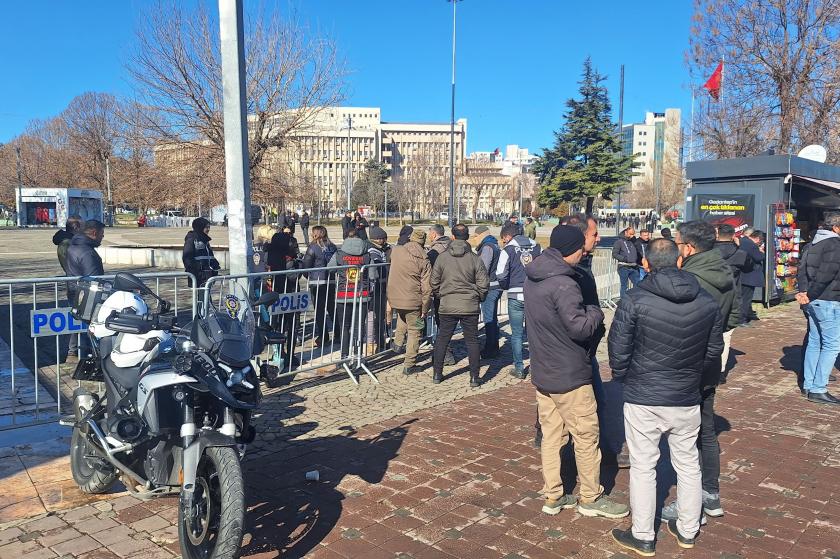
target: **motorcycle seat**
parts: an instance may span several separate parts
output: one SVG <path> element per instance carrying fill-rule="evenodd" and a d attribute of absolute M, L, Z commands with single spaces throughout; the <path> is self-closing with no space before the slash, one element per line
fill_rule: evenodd
<path fill-rule="evenodd" d="M 137 385 L 139 381 L 141 369 L 143 365 L 142 363 L 132 367 L 117 367 L 113 362 L 109 356 L 103 360 L 103 368 L 108 376 L 115 382 L 123 388 L 127 390 L 133 389 Z"/>

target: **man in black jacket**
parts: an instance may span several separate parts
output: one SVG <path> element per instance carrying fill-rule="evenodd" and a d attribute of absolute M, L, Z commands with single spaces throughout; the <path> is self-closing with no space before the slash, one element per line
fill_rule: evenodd
<path fill-rule="evenodd" d="M 804 306 L 809 322 L 808 344 L 805 350 L 803 391 L 811 402 L 836 405 L 840 404 L 840 400 L 828 392 L 827 387 L 829 378 L 840 349 L 840 213 L 826 216 L 824 227 L 817 232 L 800 267 L 804 266 L 806 283 L 800 286 L 800 292 L 797 296 L 797 301 Z"/>
<path fill-rule="evenodd" d="M 584 305 L 580 287 L 575 278 L 575 268 L 582 258 L 585 239 L 583 233 L 577 228 L 559 224 L 551 233 L 549 248 L 525 268 L 525 314 L 530 333 L 531 373 L 532 383 L 535 387 L 540 422 L 543 434 L 541 454 L 545 501 L 542 511 L 552 515 L 576 505 L 575 497 L 564 493 L 561 477 L 561 451 L 572 434 L 580 487 L 580 503 L 577 511 L 584 516 L 623 517 L 629 513 L 627 506 L 613 502 L 605 496 L 600 480 L 599 426 L 596 402 L 592 387 L 592 370 L 590 348 L 594 336 L 603 323 L 604 316 L 598 305 Z"/>
<path fill-rule="evenodd" d="M 639 279 L 640 282 L 645 277 L 646 273 L 642 265 L 642 261 L 646 256 L 647 248 L 651 238 L 650 230 L 644 229 L 639 232 L 639 237 L 634 242 L 636 248 Z"/>
<path fill-rule="evenodd" d="M 715 300 L 702 289 L 695 276 L 677 268 L 678 248 L 671 240 L 657 239 L 650 243 L 646 263 L 650 276 L 637 288 L 630 290 L 620 302 L 608 338 L 610 364 L 614 378 L 624 383 L 624 403 L 625 433 L 630 453 L 630 497 L 633 516 L 631 530 L 613 529 L 612 536 L 622 546 L 645 556 L 653 556 L 655 552 L 656 466 L 660 454 L 659 443 L 664 434 L 668 438 L 672 465 L 677 473 L 679 517 L 668 522 L 668 529 L 677 539 L 680 547 L 690 548 L 699 529 L 702 503 L 702 479 L 696 443 L 700 426 L 700 386 L 704 372 L 718 364 L 722 348 L 722 320 Z"/>
<path fill-rule="evenodd" d="M 722 356 L 728 353 L 733 329 L 739 325 L 739 295 L 730 268 L 715 249 L 715 228 L 709 223 L 697 220 L 681 224 L 678 229 L 677 240 L 681 255 L 681 269 L 693 274 L 702 288 L 712 296 L 716 303 L 723 321 L 723 337 L 724 345 Z M 714 404 L 716 388 L 720 381 L 722 367 L 720 361 L 705 371 L 701 388 L 701 425 L 699 441 L 703 489 L 703 510 L 708 516 L 721 517 L 723 513 L 719 495 L 720 449 L 715 425 Z M 663 509 L 662 516 L 666 520 L 676 518 L 678 505 L 673 503 Z"/>
<path fill-rule="evenodd" d="M 99 276 L 104 275 L 104 269 L 101 257 L 95 250 L 101 243 L 104 237 L 105 227 L 104 223 L 96 220 L 88 220 L 73 237 L 67 250 L 65 271 L 68 276 Z M 68 362 L 77 358 L 79 350 L 85 351 L 90 347 L 87 334 L 83 333 L 71 337 L 67 360 Z M 75 289 L 68 288 L 68 297 L 72 303 L 75 298 Z"/>
<path fill-rule="evenodd" d="M 620 296 L 623 297 L 631 282 L 634 288 L 639 281 L 638 255 L 635 244 L 635 231 L 631 226 L 622 231 L 621 238 L 616 241 L 612 250 L 612 258 L 616 260 L 617 264 L 617 270 L 620 280 Z"/>
<path fill-rule="evenodd" d="M 305 245 L 309 246 L 309 238 L 310 216 L 309 214 L 305 209 L 302 214 L 300 219 L 300 223 L 304 238 Z"/>
<path fill-rule="evenodd" d="M 736 287 L 740 293 L 741 285 L 741 274 L 752 271 L 752 261 L 745 251 L 741 249 L 734 239 L 735 231 L 734 226 L 727 224 L 721 224 L 717 226 L 717 239 L 715 247 L 729 266 L 731 270 L 736 283 Z"/>
<path fill-rule="evenodd" d="M 747 234 L 740 238 L 740 248 L 746 252 L 752 262 L 750 269 L 741 274 L 741 311 L 740 316 L 742 325 L 747 325 L 750 321 L 758 319 L 752 309 L 752 301 L 756 288 L 764 288 L 765 254 L 765 246 L 766 234 L 759 230 L 747 230 Z"/>

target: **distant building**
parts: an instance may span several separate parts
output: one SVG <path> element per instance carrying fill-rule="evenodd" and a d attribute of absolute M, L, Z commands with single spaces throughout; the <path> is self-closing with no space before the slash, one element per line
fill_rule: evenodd
<path fill-rule="evenodd" d="M 530 170 L 537 157 L 529 153 L 528 149 L 514 144 L 506 145 L 504 153 L 498 148 L 492 152 L 473 152 L 467 159 L 463 177 L 459 182 L 461 206 L 463 212 L 468 216 L 472 216 L 473 212 L 481 216 L 519 212 L 520 187 L 522 191 L 523 205 L 528 208 L 533 197 L 536 181 Z"/>
<path fill-rule="evenodd" d="M 623 152 L 628 155 L 635 154 L 637 165 L 635 171 L 636 175 L 631 178 L 631 191 L 655 187 L 657 181 L 661 181 L 663 172 L 670 172 L 681 167 L 682 140 L 681 127 L 681 109 L 666 109 L 665 112 L 647 112 L 644 122 L 622 125 L 622 140 Z"/>

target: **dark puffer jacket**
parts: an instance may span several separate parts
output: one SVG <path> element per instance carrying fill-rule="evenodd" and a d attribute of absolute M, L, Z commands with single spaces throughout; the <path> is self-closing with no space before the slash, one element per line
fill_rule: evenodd
<path fill-rule="evenodd" d="M 728 331 L 737 327 L 740 323 L 740 290 L 736 286 L 730 267 L 722 258 L 719 252 L 715 249 L 695 254 L 683 260 L 682 270 L 693 274 L 697 279 L 701 287 L 711 295 L 716 300 L 724 321 L 724 331 Z"/>
<path fill-rule="evenodd" d="M 431 278 L 431 286 L 433 294 L 440 300 L 439 314 L 448 315 L 478 315 L 480 302 L 484 300 L 489 290 L 489 279 L 487 271 L 479 257 L 473 253 L 469 244 L 465 241 L 456 239 L 451 241 L 447 249 L 438 256 L 432 269 Z"/>
<path fill-rule="evenodd" d="M 549 393 L 564 393 L 592 383 L 592 369 L 590 351 L 594 338 L 603 323 L 604 316 L 598 305 L 584 305 L 577 271 L 566 263 L 560 252 L 554 249 L 548 249 L 526 267 L 525 296 L 525 312 L 529 335 L 532 382 L 537 389 Z"/>
<path fill-rule="evenodd" d="M 720 358 L 723 348 L 721 316 L 713 297 L 703 290 L 693 274 L 674 268 L 666 268 L 649 275 L 636 288 L 629 290 L 620 302 L 608 336 L 609 359 L 613 377 L 624 382 L 624 401 L 633 404 L 656 406 L 692 406 L 700 403 L 700 387 L 717 385 L 720 368 Z"/>
<path fill-rule="evenodd" d="M 67 275 L 72 276 L 95 276 L 104 275 L 104 270 L 102 260 L 96 250 L 99 245 L 96 241 L 88 237 L 83 233 L 76 233 L 73 237 L 67 251 L 66 270 Z"/>
<path fill-rule="evenodd" d="M 807 295 L 811 301 L 817 300 L 840 301 L 840 237 L 831 231 L 819 230 L 810 244 L 804 260 L 805 272 L 807 276 Z"/>
<path fill-rule="evenodd" d="M 739 246 L 732 241 L 719 241 L 715 243 L 715 247 L 721 255 L 723 259 L 730 267 L 737 287 L 740 288 L 740 280 L 741 274 L 752 271 L 752 261 L 745 251 L 740 249 Z"/>

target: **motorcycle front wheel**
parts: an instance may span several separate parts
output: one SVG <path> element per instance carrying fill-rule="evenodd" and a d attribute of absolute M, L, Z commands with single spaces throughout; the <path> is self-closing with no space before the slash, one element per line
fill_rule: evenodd
<path fill-rule="evenodd" d="M 179 503 L 179 531 L 180 547 L 184 559 L 235 559 L 239 557 L 242 537 L 244 517 L 244 498 L 242 472 L 239 461 L 239 456 L 235 449 L 228 447 L 208 447 L 198 465 L 194 491 L 192 497 L 182 491 Z"/>

